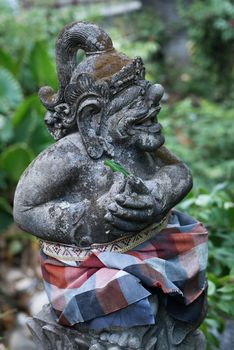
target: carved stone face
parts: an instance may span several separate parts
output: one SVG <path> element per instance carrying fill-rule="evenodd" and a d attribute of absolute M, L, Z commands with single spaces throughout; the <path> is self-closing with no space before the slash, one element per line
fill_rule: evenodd
<path fill-rule="evenodd" d="M 153 85 L 146 81 L 142 80 L 139 84 L 131 87 L 121 92 L 110 104 L 109 113 L 113 113 L 108 119 L 108 136 L 111 136 L 113 144 L 123 143 L 126 148 L 126 144 L 135 147 L 141 150 L 150 152 L 155 150 L 161 146 L 164 142 L 164 138 L 161 132 L 162 127 L 158 122 L 156 117 L 160 110 L 159 102 L 163 94 L 163 90 L 162 86 L 157 84 Z M 122 102 L 121 109 L 117 110 L 120 106 Z"/>
<path fill-rule="evenodd" d="M 123 89 L 112 95 L 109 91 L 108 83 L 102 80 L 96 81 L 90 74 L 81 74 L 69 84 L 65 92 L 66 103 L 57 104 L 52 111 L 47 112 L 45 119 L 46 124 L 50 133 L 57 140 L 72 132 L 79 130 L 87 152 L 91 158 L 98 159 L 105 153 L 114 156 L 115 151 L 120 148 L 132 147 L 143 151 L 152 152 L 161 146 L 164 142 L 164 138 L 161 132 L 161 126 L 157 120 L 157 115 L 160 111 L 160 107 L 159 103 L 164 91 L 161 85 L 157 84 L 152 84 L 142 79 Z"/>

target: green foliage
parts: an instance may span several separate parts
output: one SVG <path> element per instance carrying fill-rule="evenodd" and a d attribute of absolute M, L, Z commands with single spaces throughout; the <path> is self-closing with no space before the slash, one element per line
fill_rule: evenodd
<path fill-rule="evenodd" d="M 114 43 L 115 48 L 131 57 L 141 56 L 147 66 L 146 78 L 150 80 L 154 80 L 155 73 L 157 72 L 158 66 L 156 63 L 154 58 L 160 50 L 160 43 L 163 41 L 165 28 L 163 22 L 155 14 L 148 10 L 137 13 L 129 14 L 114 18 L 110 27 L 107 23 L 107 29 Z"/>
<path fill-rule="evenodd" d="M 187 197 L 178 207 L 204 223 L 209 233 L 209 256 L 208 267 L 209 289 L 208 296 L 209 306 L 207 320 L 202 324 L 202 329 L 205 333 L 208 341 L 208 349 L 217 345 L 216 333 L 222 331 L 225 318 L 234 317 L 234 302 L 233 297 L 234 275 L 234 253 L 234 188 L 233 184 L 234 174 L 233 150 L 234 146 L 233 134 L 234 130 L 233 120 L 234 110 L 226 108 L 222 105 L 193 97 L 165 106 L 161 113 L 161 121 L 165 129 L 167 144 L 170 149 L 175 149 L 175 153 L 185 160 L 191 169 L 195 180 L 194 188 Z"/>
<path fill-rule="evenodd" d="M 1 153 L 0 160 L 0 168 L 3 170 L 10 181 L 17 182 L 20 176 L 24 170 L 34 158 L 34 154 L 32 150 L 27 146 L 28 145 L 23 143 L 21 144 L 16 144 L 15 142 L 15 144 L 8 147 Z"/>
<path fill-rule="evenodd" d="M 180 13 L 187 26 L 190 40 L 189 47 L 193 65 L 190 72 L 191 76 L 187 88 L 195 93 L 201 94 L 219 101 L 225 101 L 230 104 L 233 98 L 234 82 L 234 4 L 232 0 L 209 0 L 205 1 L 201 0 L 193 0 L 190 6 L 185 6 L 184 1 L 178 1 Z"/>
<path fill-rule="evenodd" d="M 198 185 L 206 185 L 210 189 L 214 182 L 229 181 L 234 180 L 234 163 L 233 159 L 234 139 L 233 140 L 234 126 L 233 121 L 234 109 L 227 109 L 223 105 L 196 98 L 188 98 L 181 101 L 163 108 L 160 115 L 165 129 L 167 144 L 172 150 L 176 143 L 176 152 L 181 158 L 187 160 L 188 165 L 193 169 L 193 173 L 198 182 Z"/>
<path fill-rule="evenodd" d="M 222 332 L 225 318 L 234 318 L 234 301 L 233 297 L 234 289 L 234 257 L 233 253 L 234 247 L 234 210 L 233 195 L 228 187 L 228 183 L 222 183 L 213 187 L 212 191 L 208 191 L 204 188 L 195 188 L 180 205 L 180 209 L 189 213 L 204 223 L 208 230 L 209 234 L 209 257 L 207 275 L 209 284 L 208 293 L 208 301 L 209 305 L 207 318 L 200 328 L 205 332 L 208 343 L 208 350 L 214 346 L 218 347 L 218 342 L 216 338 L 217 331 Z"/>
<path fill-rule="evenodd" d="M 125 177 L 129 176 L 129 173 L 123 166 L 116 162 L 112 160 L 105 160 L 104 163 L 104 165 L 110 167 L 110 169 L 114 172 L 118 172 L 122 173 Z"/>
<path fill-rule="evenodd" d="M 57 79 L 54 65 L 51 60 L 49 56 L 47 47 L 46 43 L 42 42 L 36 42 L 33 47 L 31 51 L 29 60 L 30 62 L 30 68 L 32 75 L 32 79 L 36 82 L 37 86 L 41 86 L 43 84 L 54 87 L 55 89 L 57 86 Z"/>
<path fill-rule="evenodd" d="M 22 91 L 19 83 L 18 82 L 10 72 L 4 68 L 0 68 L 0 114 L 6 114 L 10 111 L 15 109 L 20 102 L 21 102 L 23 97 L 22 95 Z"/>

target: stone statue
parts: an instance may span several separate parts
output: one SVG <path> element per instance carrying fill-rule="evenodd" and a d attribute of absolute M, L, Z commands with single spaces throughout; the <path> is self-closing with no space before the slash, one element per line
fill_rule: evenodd
<path fill-rule="evenodd" d="M 206 314 L 206 281 L 204 277 L 207 257 L 206 232 L 202 225 L 187 216 L 172 209 L 192 188 L 192 176 L 186 165 L 163 146 L 164 142 L 161 125 L 157 121 L 163 90 L 162 86 L 145 80 L 145 68 L 140 57 L 132 59 L 116 51 L 109 36 L 98 26 L 84 22 L 75 22 L 67 26 L 59 33 L 56 44 L 56 59 L 59 88 L 56 94 L 51 87 L 42 87 L 39 92 L 40 100 L 47 110 L 45 124 L 56 142 L 37 157 L 26 170 L 20 180 L 15 193 L 14 216 L 16 223 L 24 230 L 30 232 L 41 240 L 41 262 L 45 286 L 51 305 L 44 308 L 39 315 L 30 320 L 29 324 L 39 349 L 113 350 L 120 349 L 197 349 L 202 350 L 205 346 L 203 335 L 196 329 Z M 103 163 L 108 159 L 126 170 L 125 174 L 113 171 Z M 78 49 L 84 51 L 85 59 L 80 63 L 75 62 Z"/>

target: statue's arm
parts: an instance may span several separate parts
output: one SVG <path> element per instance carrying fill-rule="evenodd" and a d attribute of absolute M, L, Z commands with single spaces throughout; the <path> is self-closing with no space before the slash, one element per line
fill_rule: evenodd
<path fill-rule="evenodd" d="M 74 162 L 74 157 L 77 161 L 77 155 L 73 154 L 74 150 L 70 149 L 68 144 L 63 147 L 59 147 L 55 144 L 37 157 L 26 170 L 19 181 L 15 194 L 14 205 L 14 218 L 19 227 L 43 239 L 64 242 L 70 241 L 72 233 L 78 225 L 86 206 L 86 202 L 77 201 L 77 198 L 72 201 L 71 196 L 67 196 L 68 190 L 72 183 L 79 180 L 79 169 L 77 165 L 78 162 Z"/>
<path fill-rule="evenodd" d="M 153 179 L 146 181 L 146 184 L 157 201 L 158 206 L 158 210 L 165 214 L 173 207 L 183 199 L 191 189 L 193 184 L 191 172 L 184 162 L 183 162 L 167 149 L 167 148 L 163 146 L 155 152 L 155 156 L 162 164 L 160 168 L 157 172 Z"/>
<path fill-rule="evenodd" d="M 186 165 L 164 147 L 162 147 L 155 153 L 155 162 L 159 168 L 152 179 L 143 181 L 137 177 L 131 176 L 128 177 L 124 191 L 115 197 L 115 203 L 114 203 L 108 207 L 109 212 L 106 216 L 106 218 L 112 225 L 125 231 L 139 231 L 151 224 L 151 223 L 160 221 L 190 190 L 192 186 L 192 177 L 190 172 Z"/>

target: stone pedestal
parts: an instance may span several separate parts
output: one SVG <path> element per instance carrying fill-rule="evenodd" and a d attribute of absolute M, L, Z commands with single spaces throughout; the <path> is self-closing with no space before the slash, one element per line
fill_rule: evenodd
<path fill-rule="evenodd" d="M 108 334 L 105 330 L 99 331 L 82 331 L 68 327 L 64 327 L 56 323 L 56 317 L 49 305 L 45 305 L 40 313 L 35 317 L 29 319 L 28 326 L 38 350 L 124 350 L 177 350 L 205 350 L 206 346 L 204 335 L 198 330 L 193 330 L 191 326 L 182 322 L 176 321 L 170 317 L 162 307 L 158 310 L 158 319 L 157 326 L 141 327 L 134 327 L 129 332 L 132 341 L 129 342 L 130 346 L 120 346 L 121 341 L 120 339 L 123 333 L 127 334 L 126 329 L 118 329 L 108 330 L 112 333 L 112 338 L 111 342 L 104 340 L 104 334 Z M 141 345 L 135 343 L 134 340 L 140 333 L 143 334 Z M 122 343 L 123 345 L 123 336 Z"/>

